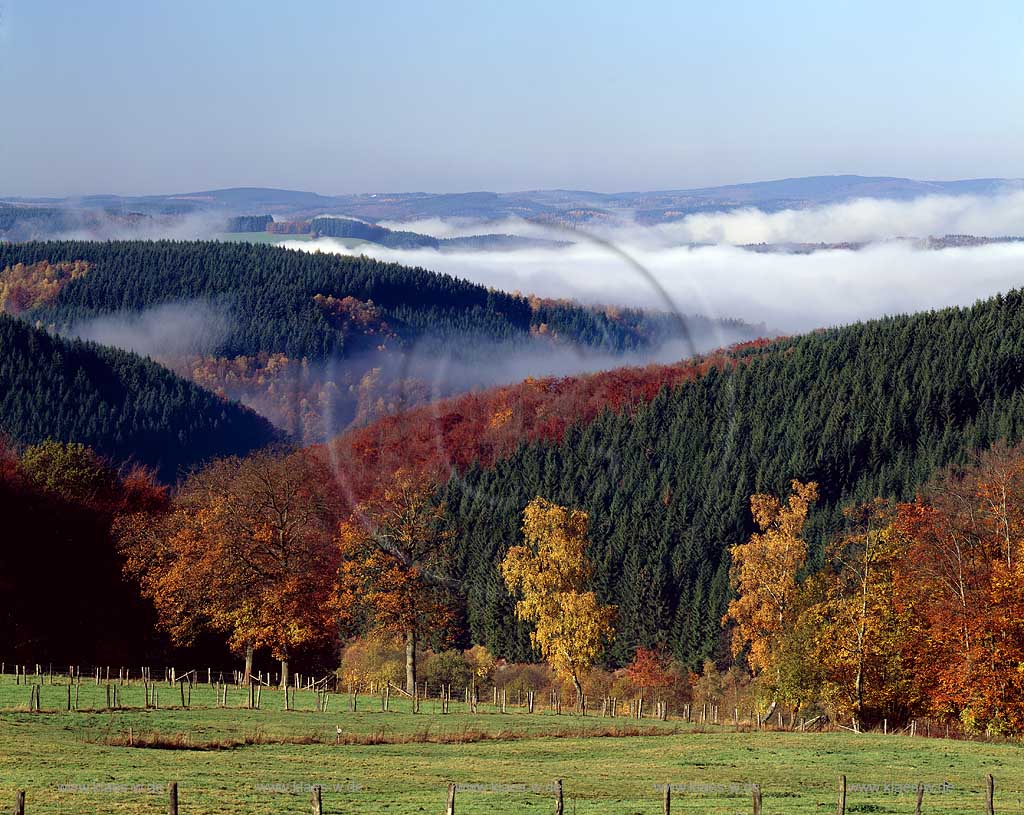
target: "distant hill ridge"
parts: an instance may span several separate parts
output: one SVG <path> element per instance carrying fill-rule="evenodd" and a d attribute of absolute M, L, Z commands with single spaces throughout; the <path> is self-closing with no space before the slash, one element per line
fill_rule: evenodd
<path fill-rule="evenodd" d="M 510 217 L 565 222 L 602 213 L 629 212 L 642 222 L 658 222 L 677 218 L 688 213 L 751 206 L 770 210 L 841 202 L 864 197 L 907 200 L 928 195 L 991 195 L 1024 188 L 1024 178 L 991 178 L 936 181 L 887 176 L 864 176 L 847 174 L 803 177 L 693 188 L 605 193 L 573 190 L 535 190 L 495 193 L 486 191 L 451 193 L 406 192 L 327 195 L 312 192 L 255 187 L 243 187 L 162 195 L 136 196 L 101 195 L 62 199 L 0 198 L 23 211 L 19 217 L 30 218 L 23 204 L 43 205 L 54 210 L 100 210 L 121 216 L 126 210 L 154 217 L 192 212 L 231 215 L 275 214 L 304 219 L 328 213 L 371 221 L 441 217 L 499 221 Z M 0 209 L 0 237 L 4 233 L 3 218 L 12 219 Z M 24 236 L 58 233 L 30 232 L 26 224 Z"/>

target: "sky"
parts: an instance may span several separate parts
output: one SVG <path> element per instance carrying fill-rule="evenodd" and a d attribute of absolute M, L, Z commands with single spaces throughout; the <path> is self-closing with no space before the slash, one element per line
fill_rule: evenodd
<path fill-rule="evenodd" d="M 555 2 L 305 0 L 301 3 L 174 0 L 0 0 L 0 195 L 50 195 L 171 193 L 235 186 L 268 186 L 324 192 L 496 190 L 570 188 L 609 191 L 681 188 L 806 175 L 849 173 L 940 179 L 1024 175 L 1024 47 L 1024 4 L 1016 0 L 861 2 L 683 2 L 679 0 Z"/>

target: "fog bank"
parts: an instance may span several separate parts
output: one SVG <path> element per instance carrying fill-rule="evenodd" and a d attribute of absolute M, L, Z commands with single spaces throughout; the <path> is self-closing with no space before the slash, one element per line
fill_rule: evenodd
<path fill-rule="evenodd" d="M 134 352 L 143 356 L 169 358 L 208 353 L 225 339 L 231 327 L 230 319 L 225 312 L 204 301 L 191 301 L 164 304 L 138 312 L 106 315 L 74 323 L 62 334 Z"/>
<path fill-rule="evenodd" d="M 433 250 L 393 250 L 371 245 L 362 246 L 359 251 L 376 258 L 447 273 L 489 286 L 551 297 L 569 297 L 585 302 L 672 309 L 684 314 L 739 318 L 752 323 L 766 322 L 770 330 L 796 332 L 896 313 L 966 304 L 1024 284 L 1024 243 L 996 244 L 978 247 L 924 250 L 905 243 L 880 243 L 858 251 L 828 250 L 805 254 L 755 253 L 727 245 L 699 247 L 654 247 L 639 243 L 618 245 L 645 269 L 650 277 L 638 272 L 614 252 L 601 245 L 583 243 L 560 249 L 537 248 L 499 253 L 479 252 L 440 253 Z M 337 241 L 321 240 L 312 242 L 287 242 L 291 248 L 352 254 Z M 668 295 L 667 301 L 652 282 L 659 284 Z"/>

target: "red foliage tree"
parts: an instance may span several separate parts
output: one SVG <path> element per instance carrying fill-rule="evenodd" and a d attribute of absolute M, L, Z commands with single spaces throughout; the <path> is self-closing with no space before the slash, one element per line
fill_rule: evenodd
<path fill-rule="evenodd" d="M 626 669 L 626 675 L 632 683 L 643 690 L 649 690 L 665 687 L 673 681 L 673 674 L 666 659 L 658 650 L 638 646 L 633 660 Z"/>

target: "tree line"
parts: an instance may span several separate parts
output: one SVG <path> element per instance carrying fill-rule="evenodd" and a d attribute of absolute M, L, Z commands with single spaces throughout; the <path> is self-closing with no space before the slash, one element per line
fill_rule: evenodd
<path fill-rule="evenodd" d="M 460 625 L 462 589 L 449 570 L 454 535 L 430 482 L 404 471 L 372 498 L 344 510 L 343 489 L 318 451 L 267 450 L 245 457 L 218 460 L 187 478 L 169 502 L 121 515 L 113 528 L 126 573 L 154 605 L 160 625 L 176 644 L 186 646 L 203 632 L 216 632 L 234 652 L 245 657 L 245 677 L 251 675 L 255 651 L 264 650 L 280 661 L 280 686 L 286 687 L 294 654 L 339 653 L 342 643 L 362 636 L 405 644 L 405 687 L 411 695 L 419 688 L 418 662 L 425 645 L 440 650 L 467 641 Z M 601 604 L 589 585 L 593 569 L 586 555 L 588 518 L 583 513 L 537 498 L 524 508 L 522 518 L 523 543 L 509 549 L 501 566 L 507 591 L 518 598 L 517 617 L 531 632 L 537 656 L 547 661 L 557 676 L 572 682 L 581 700 L 584 676 L 597 663 L 614 631 L 615 609 Z"/>

